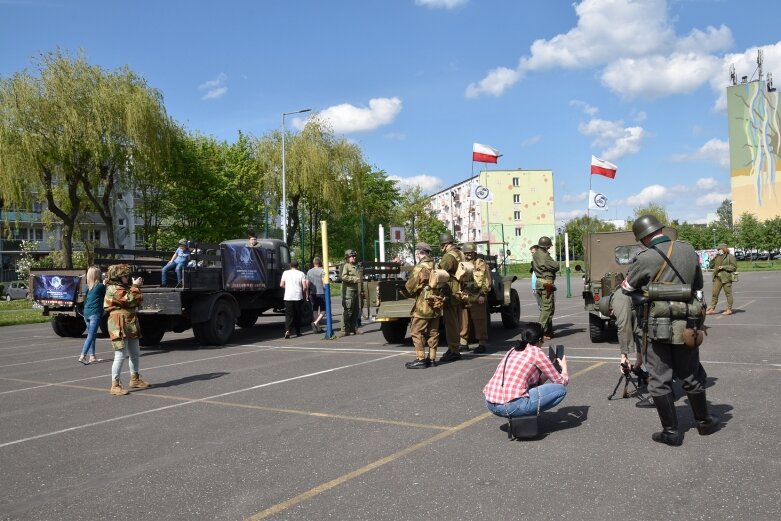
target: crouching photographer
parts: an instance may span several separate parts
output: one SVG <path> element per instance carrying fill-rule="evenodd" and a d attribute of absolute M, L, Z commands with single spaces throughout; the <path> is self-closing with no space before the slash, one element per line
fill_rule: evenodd
<path fill-rule="evenodd" d="M 486 407 L 495 415 L 507 418 L 513 418 L 525 416 L 534 416 L 559 404 L 566 396 L 566 386 L 569 380 L 566 357 L 562 354 L 555 362 L 561 369 L 561 373 L 541 348 L 544 336 L 543 327 L 538 323 L 530 323 L 521 329 L 521 339 L 516 347 L 509 350 L 497 367 L 493 375 L 484 388 Z"/>

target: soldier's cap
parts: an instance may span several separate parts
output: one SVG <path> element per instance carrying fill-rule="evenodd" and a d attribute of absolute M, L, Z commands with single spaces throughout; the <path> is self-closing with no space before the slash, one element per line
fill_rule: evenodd
<path fill-rule="evenodd" d="M 416 251 L 426 252 L 431 253 L 432 249 L 430 245 L 426 243 L 420 242 L 421 243 L 417 243 L 415 247 Z"/>
<path fill-rule="evenodd" d="M 725 243 L 721 243 L 716 247 L 719 249 L 727 249 L 728 247 L 729 246 Z"/>
<path fill-rule="evenodd" d="M 352 256 L 356 256 L 357 258 L 357 254 L 356 251 L 352 249 L 347 249 L 349 250 L 345 250 L 345 258 L 351 257 Z"/>
<path fill-rule="evenodd" d="M 180 245 L 187 245 L 188 243 L 186 239 L 180 239 L 178 243 Z"/>

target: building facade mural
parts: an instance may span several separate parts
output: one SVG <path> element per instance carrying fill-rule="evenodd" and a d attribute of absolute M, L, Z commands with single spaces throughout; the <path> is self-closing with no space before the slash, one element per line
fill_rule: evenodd
<path fill-rule="evenodd" d="M 769 88 L 767 81 L 753 81 L 727 87 L 727 97 L 730 167 L 733 208 L 732 209 L 733 221 L 737 221 L 743 213 L 751 213 L 761 221 L 781 216 L 781 203 L 778 198 L 781 193 L 781 182 L 777 173 L 781 163 L 781 114 L 778 103 L 779 97 L 775 89 Z"/>

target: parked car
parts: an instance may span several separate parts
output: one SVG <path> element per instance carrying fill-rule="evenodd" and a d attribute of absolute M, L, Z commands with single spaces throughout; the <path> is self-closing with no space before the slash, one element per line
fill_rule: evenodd
<path fill-rule="evenodd" d="M 22 281 L 14 281 L 7 284 L 5 288 L 5 293 L 4 298 L 6 301 L 10 301 L 13 299 L 26 299 L 29 292 L 28 287 L 26 282 Z"/>

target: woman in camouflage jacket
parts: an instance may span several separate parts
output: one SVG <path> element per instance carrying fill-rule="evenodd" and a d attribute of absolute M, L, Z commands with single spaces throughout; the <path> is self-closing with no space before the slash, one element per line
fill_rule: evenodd
<path fill-rule="evenodd" d="M 141 334 L 136 311 L 143 301 L 143 295 L 140 288 L 144 280 L 139 276 L 130 283 L 131 271 L 130 266 L 126 264 L 108 266 L 108 280 L 104 302 L 104 309 L 108 314 L 108 330 L 115 356 L 112 368 L 112 385 L 110 390 L 111 394 L 116 396 L 127 395 L 128 391 L 122 388 L 120 380 L 120 375 L 125 358 L 129 358 L 129 364 L 131 375 L 129 387 L 144 389 L 150 387 L 150 384 L 142 380 L 139 374 L 139 358 L 140 354 L 139 339 Z"/>

